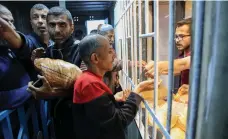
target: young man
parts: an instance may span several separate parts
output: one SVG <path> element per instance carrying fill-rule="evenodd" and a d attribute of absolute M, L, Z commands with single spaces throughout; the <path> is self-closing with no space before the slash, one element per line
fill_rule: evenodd
<path fill-rule="evenodd" d="M 176 31 L 175 36 L 175 40 L 177 48 L 180 52 L 180 54 L 178 57 L 179 59 L 174 60 L 174 74 L 177 75 L 181 75 L 181 78 L 180 85 L 187 84 L 189 84 L 189 72 L 191 56 L 191 48 L 190 50 L 191 42 L 191 18 L 188 18 L 177 23 Z M 167 75 L 168 73 L 168 61 L 159 61 L 158 64 L 159 74 Z M 145 66 L 146 74 L 146 76 L 153 76 L 154 74 L 154 62 L 152 61 Z"/>
<path fill-rule="evenodd" d="M 146 81 L 141 83 L 136 87 L 134 92 L 131 92 L 128 98 L 121 107 L 117 103 L 110 89 L 102 80 L 105 73 L 113 69 L 113 62 L 115 57 L 113 49 L 106 38 L 98 34 L 94 35 L 90 35 L 86 37 L 80 42 L 79 47 L 79 52 L 82 59 L 87 66 L 88 70 L 84 71 L 83 73 L 76 82 L 74 87 L 73 108 L 74 126 L 75 138 L 82 139 L 125 139 L 125 129 L 131 122 L 134 118 L 136 114 L 139 105 L 142 99 L 139 95 L 141 91 L 152 89 L 153 81 Z"/>
<path fill-rule="evenodd" d="M 5 30 L 4 25 L 6 25 L 10 28 L 7 29 L 15 30 L 15 26 L 13 25 L 14 19 L 11 12 L 4 6 L 0 4 L 0 23 L 5 23 L 0 25 L 0 68 L 0 111 L 4 110 L 5 109 L 13 109 L 18 107 L 26 102 L 31 96 L 31 94 L 25 89 L 27 89 L 27 85 L 30 80 L 30 78 L 28 74 L 23 66 L 15 55 L 11 50 L 11 47 L 3 37 L 7 30 Z"/>

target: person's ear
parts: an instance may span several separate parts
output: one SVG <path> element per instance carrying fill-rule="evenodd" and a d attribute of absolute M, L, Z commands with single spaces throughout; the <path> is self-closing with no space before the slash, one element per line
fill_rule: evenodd
<path fill-rule="evenodd" d="M 95 53 L 93 53 L 90 58 L 90 59 L 92 63 L 97 64 L 99 60 L 98 55 Z"/>
<path fill-rule="evenodd" d="M 71 33 L 75 32 L 74 31 L 74 23 L 72 22 L 70 26 L 71 30 Z"/>

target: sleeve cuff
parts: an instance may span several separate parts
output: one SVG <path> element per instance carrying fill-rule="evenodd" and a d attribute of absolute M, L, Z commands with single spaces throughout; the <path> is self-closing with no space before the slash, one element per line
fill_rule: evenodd
<path fill-rule="evenodd" d="M 139 106 L 141 102 L 143 99 L 141 96 L 133 92 L 131 92 L 131 93 L 128 98 L 128 99 L 133 100 L 134 100 L 137 106 Z"/>

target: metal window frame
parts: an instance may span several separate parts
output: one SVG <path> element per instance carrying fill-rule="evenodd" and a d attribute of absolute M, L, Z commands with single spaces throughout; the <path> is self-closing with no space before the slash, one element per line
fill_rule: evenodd
<path fill-rule="evenodd" d="M 154 123 L 153 125 L 157 124 L 163 134 L 165 138 L 170 139 L 170 133 L 171 114 L 172 102 L 173 84 L 174 80 L 173 75 L 173 61 L 174 53 L 173 49 L 174 47 L 174 43 L 169 43 L 169 51 L 172 51 L 169 54 L 169 60 L 171 61 L 169 65 L 169 70 L 168 81 L 169 85 L 168 96 L 168 114 L 167 119 L 168 121 L 165 129 L 162 125 L 156 116 L 156 112 L 158 100 L 158 70 L 157 63 L 159 60 L 158 53 L 159 55 L 159 1 L 153 1 L 153 18 L 152 22 L 153 28 L 152 26 L 154 32 L 149 32 L 149 0 L 145 0 L 145 32 L 146 33 L 142 34 L 142 27 L 141 22 L 142 24 L 141 4 L 142 0 L 131 0 L 127 2 L 121 1 L 117 1 L 117 4 L 124 5 L 124 8 L 120 9 L 121 15 L 115 24 L 115 29 L 117 29 L 119 34 L 120 32 L 125 35 L 122 35 L 119 39 L 123 40 L 123 44 L 121 48 L 124 55 L 122 55 L 123 63 L 123 69 L 121 73 L 123 77 L 124 75 L 122 82 L 125 89 L 129 87 L 123 82 L 128 82 L 133 89 L 138 82 L 143 80 L 138 76 L 137 71 L 138 71 L 137 67 L 131 67 L 132 75 L 133 76 L 129 77 L 128 66 L 126 61 L 128 61 L 128 45 L 125 41 L 129 39 L 131 40 L 131 58 L 136 64 L 137 60 L 142 61 L 142 38 L 154 38 L 153 43 L 153 54 L 155 65 L 155 82 L 154 89 L 155 87 L 154 100 L 154 107 L 155 108 L 151 109 L 147 101 L 143 101 L 144 104 L 150 115 L 145 114 L 145 119 L 147 119 L 147 116 L 152 116 Z M 174 35 L 175 15 L 175 11 L 176 1 L 169 1 L 169 10 L 170 14 L 169 21 L 169 42 L 173 41 Z M 143 126 L 142 121 L 141 113 L 142 115 L 142 110 L 140 107 L 138 114 L 135 119 L 138 126 L 140 130 L 140 132 L 143 138 L 146 139 L 148 138 L 148 125 L 146 121 Z M 153 127 L 153 138 L 156 138 L 157 133 L 157 129 Z M 138 72 L 142 73 L 142 67 L 140 67 Z M 119 29 L 122 25 L 122 30 L 120 31 Z M 138 5 L 138 11 L 135 9 Z M 136 16 L 137 12 L 138 12 L 138 16 Z M 136 53 L 139 51 L 139 54 Z M 136 56 L 139 55 L 139 58 Z M 136 25 L 138 28 L 137 30 Z"/>

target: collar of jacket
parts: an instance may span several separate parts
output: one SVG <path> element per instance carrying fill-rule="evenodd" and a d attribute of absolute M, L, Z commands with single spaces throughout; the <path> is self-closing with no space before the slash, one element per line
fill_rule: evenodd
<path fill-rule="evenodd" d="M 56 49 L 62 49 L 60 50 L 66 49 L 73 45 L 73 44 L 75 40 L 73 37 L 74 36 L 70 36 L 66 41 L 61 44 L 61 48 L 56 48 L 55 44 L 53 48 Z"/>
<path fill-rule="evenodd" d="M 33 37 L 34 37 L 36 41 L 40 44 L 42 45 L 40 46 L 47 46 L 44 42 L 42 42 L 39 36 L 34 32 L 30 34 L 29 35 Z M 48 41 L 48 46 L 54 45 L 53 44 L 55 43 L 51 40 Z"/>

